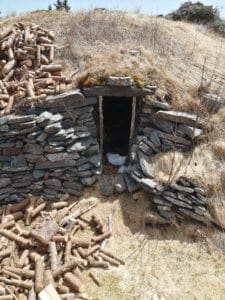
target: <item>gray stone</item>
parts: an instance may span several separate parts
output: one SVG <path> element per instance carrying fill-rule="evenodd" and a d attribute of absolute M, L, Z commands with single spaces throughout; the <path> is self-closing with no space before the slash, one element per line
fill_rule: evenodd
<path fill-rule="evenodd" d="M 102 155 L 98 154 L 93 156 L 88 157 L 88 158 L 87 160 L 96 167 L 97 167 L 97 168 L 101 166 L 101 156 Z"/>
<path fill-rule="evenodd" d="M 37 163 L 35 166 L 35 169 L 39 169 L 37 170 L 44 169 L 53 169 L 60 168 L 75 167 L 76 163 L 76 161 L 74 160 L 62 160 L 64 161 L 52 162 L 49 161 Z"/>
<path fill-rule="evenodd" d="M 167 201 L 171 202 L 171 203 L 180 207 L 189 208 L 187 209 L 192 209 L 192 206 L 182 201 L 179 201 L 181 200 L 175 198 L 176 197 L 174 194 L 174 198 L 170 196 L 168 196 L 168 195 L 164 193 L 163 196 Z"/>
<path fill-rule="evenodd" d="M 207 225 L 210 225 L 211 221 L 209 216 L 208 215 L 202 216 L 193 212 L 193 211 L 188 210 L 183 208 L 182 210 L 182 208 L 178 208 L 178 210 L 186 216 L 195 220 L 202 222 Z"/>
<path fill-rule="evenodd" d="M 12 185 L 14 188 L 19 188 L 29 186 L 31 185 L 31 180 L 23 179 L 25 180 L 16 181 L 18 182 L 13 182 Z"/>
<path fill-rule="evenodd" d="M 178 199 L 191 205 L 192 205 L 192 202 L 194 202 L 187 197 L 184 196 L 186 195 L 182 193 L 178 193 L 176 194 Z"/>
<path fill-rule="evenodd" d="M 207 209 L 201 206 L 196 206 L 198 207 L 194 207 L 195 214 L 196 213 L 200 215 L 204 215 L 203 216 L 205 215 L 207 211 L 205 210 Z"/>
<path fill-rule="evenodd" d="M 153 152 L 151 148 L 142 141 L 138 144 L 138 148 L 147 155 L 149 156 L 149 155 L 153 154 Z"/>
<path fill-rule="evenodd" d="M 166 206 L 164 205 L 171 207 L 172 205 L 171 203 L 167 201 L 163 198 L 159 196 L 154 196 L 152 199 L 154 203 L 158 205 L 161 205 Z"/>
<path fill-rule="evenodd" d="M 49 125 L 48 125 L 44 128 L 44 132 L 49 133 L 47 134 L 52 134 L 56 133 L 61 130 L 62 126 L 60 122 L 56 123 L 53 123 Z"/>
<path fill-rule="evenodd" d="M 63 182 L 63 188 L 66 188 L 75 190 L 80 192 L 82 189 L 82 184 L 78 182 L 74 182 L 67 181 Z"/>
<path fill-rule="evenodd" d="M 80 155 L 79 154 L 75 152 L 76 153 L 70 153 L 61 152 L 57 153 L 45 154 L 45 156 L 48 160 L 52 162 L 61 161 L 65 159 L 75 159 L 75 160 L 80 158 Z"/>
<path fill-rule="evenodd" d="M 92 165 L 89 163 L 84 163 L 86 164 L 82 164 L 82 165 L 77 167 L 79 173 L 80 172 L 90 170 L 92 169 Z"/>
<path fill-rule="evenodd" d="M 41 142 L 45 141 L 48 137 L 49 136 L 46 132 L 42 132 L 36 139 L 37 141 Z"/>
<path fill-rule="evenodd" d="M 38 170 L 34 170 L 32 174 L 33 178 L 35 179 L 39 179 L 43 177 L 45 173 L 45 171 Z"/>
<path fill-rule="evenodd" d="M 194 189 L 195 193 L 197 193 L 203 196 L 205 195 L 205 190 L 204 189 L 199 187 L 195 187 Z"/>
<path fill-rule="evenodd" d="M 161 144 L 158 132 L 157 130 L 153 130 L 148 137 L 148 138 L 155 146 L 156 148 L 157 146 L 157 150 L 161 145 Z"/>
<path fill-rule="evenodd" d="M 78 197 L 82 196 L 82 191 L 78 191 L 71 188 L 63 188 L 63 192 L 66 193 L 67 193 L 74 196 Z"/>
<path fill-rule="evenodd" d="M 201 128 L 206 124 L 204 120 L 198 117 L 194 114 L 184 112 L 170 111 L 158 111 L 156 114 L 156 116 L 165 120 L 168 120 L 176 123 L 180 123 L 189 125 L 194 127 Z"/>
<path fill-rule="evenodd" d="M 171 211 L 171 208 L 168 206 L 158 205 L 157 208 L 159 211 Z"/>
<path fill-rule="evenodd" d="M 12 157 L 11 163 L 11 167 L 14 168 L 26 167 L 27 166 L 27 162 L 23 155 L 21 153 L 20 155 Z"/>
<path fill-rule="evenodd" d="M 86 150 L 93 142 L 93 139 L 89 138 L 87 139 L 85 139 L 78 141 L 69 147 L 67 148 L 67 152 L 71 153 L 72 152 L 76 152 L 76 151 L 78 152 Z"/>
<path fill-rule="evenodd" d="M 203 96 L 201 100 L 202 104 L 205 106 L 208 111 L 209 112 L 213 113 L 217 113 L 220 108 L 222 104 L 221 98 L 219 96 L 212 94 L 209 93 L 204 95 Z"/>
<path fill-rule="evenodd" d="M 149 161 L 149 160 L 148 156 L 147 156 L 141 152 L 139 152 L 138 155 L 139 159 L 139 163 L 142 171 L 144 174 L 145 175 L 150 178 L 154 178 L 153 169 Z"/>
<path fill-rule="evenodd" d="M 167 140 L 167 141 L 171 141 L 177 144 L 180 144 L 190 146 L 191 144 L 192 143 L 188 140 L 182 137 L 177 136 L 170 134 L 162 132 L 159 133 L 159 134 L 161 138 Z"/>
<path fill-rule="evenodd" d="M 0 117 L 0 126 L 7 124 L 9 120 L 10 120 L 15 116 L 11 115 L 6 115 L 8 116 L 4 116 Z"/>
<path fill-rule="evenodd" d="M 194 192 L 194 190 L 193 189 L 188 187 L 182 186 L 176 183 L 171 183 L 170 186 L 173 190 L 176 190 L 182 192 L 193 194 Z"/>
<path fill-rule="evenodd" d="M 32 122 L 30 121 L 36 120 L 37 116 L 35 115 L 24 115 L 22 116 L 14 116 L 8 120 L 8 124 L 15 124 L 27 122 Z"/>
<path fill-rule="evenodd" d="M 93 177 L 87 177 L 81 178 L 81 183 L 86 186 L 90 186 L 94 184 L 97 180 L 97 177 L 95 176 L 91 176 Z"/>
<path fill-rule="evenodd" d="M 114 192 L 114 176 L 110 175 L 103 175 L 99 178 L 100 190 L 100 191 L 103 196 L 112 196 Z"/>
<path fill-rule="evenodd" d="M 48 160 L 42 155 L 26 154 L 24 156 L 25 158 L 28 162 L 33 164 L 46 161 Z"/>
<path fill-rule="evenodd" d="M 125 181 L 123 175 L 120 175 L 120 174 L 116 176 L 115 181 L 115 189 L 118 193 L 122 193 L 126 191 L 127 189 Z"/>
<path fill-rule="evenodd" d="M 63 146 L 59 146 L 53 147 L 55 146 L 46 145 L 44 148 L 44 152 L 49 153 L 56 153 L 61 152 L 65 149 L 64 148 Z"/>
<path fill-rule="evenodd" d="M 3 188 L 11 184 L 11 179 L 9 178 L 0 178 L 0 188 Z"/>
<path fill-rule="evenodd" d="M 33 127 L 36 125 L 36 121 L 34 119 L 33 121 L 22 123 L 15 124 L 15 128 L 20 129 L 24 129 L 28 128 Z"/>
<path fill-rule="evenodd" d="M 80 121 L 85 120 L 89 120 L 93 119 L 93 117 L 92 113 L 88 113 L 90 112 L 82 114 L 81 114 L 78 119 Z"/>
<path fill-rule="evenodd" d="M 196 139 L 200 137 L 202 135 L 203 131 L 202 129 L 196 128 L 186 125 L 181 124 L 177 126 L 176 134 L 180 135 L 180 136 L 189 138 L 190 139 Z"/>
<path fill-rule="evenodd" d="M 127 157 L 128 156 L 121 156 L 120 154 L 116 153 L 107 153 L 106 156 L 109 163 L 115 166 L 120 166 L 125 164 Z"/>
<path fill-rule="evenodd" d="M 53 116 L 53 114 L 47 111 L 42 112 L 37 118 L 36 121 L 37 125 L 38 124 L 43 122 L 46 121 L 50 120 Z"/>
<path fill-rule="evenodd" d="M 177 125 L 169 121 L 163 120 L 157 117 L 156 114 L 152 114 L 147 116 L 146 116 L 144 121 L 144 123 L 142 119 L 143 124 L 149 125 L 148 126 L 152 124 L 153 125 L 157 128 L 163 131 L 163 132 L 172 133 L 173 133 Z M 144 130 L 147 135 L 148 131 L 147 129 L 147 131 Z"/>
<path fill-rule="evenodd" d="M 8 125 L 1 125 L 0 128 L 0 132 L 8 132 L 10 129 Z"/>
<path fill-rule="evenodd" d="M 134 179 L 127 175 L 124 175 L 125 183 L 126 181 L 127 190 L 131 193 L 132 193 L 140 189 L 141 188 L 139 183 L 137 183 Z"/>
<path fill-rule="evenodd" d="M 157 187 L 157 183 L 154 181 L 148 178 L 142 178 L 140 182 L 144 189 L 145 188 L 152 190 L 156 188 Z"/>
<path fill-rule="evenodd" d="M 8 193 L 6 194 L 10 194 L 16 192 L 15 188 L 11 187 L 7 186 L 9 187 L 1 188 L 0 191 L 0 195 Z"/>
<path fill-rule="evenodd" d="M 132 96 L 141 97 L 147 95 L 152 95 L 156 92 L 155 91 L 154 89 L 146 88 L 139 88 L 131 86 L 132 87 L 127 87 L 119 86 L 121 87 L 113 86 L 94 86 L 96 87 L 85 88 L 84 87 L 83 92 L 86 97 L 93 96 L 103 96 L 122 97 L 134 97 Z"/>
<path fill-rule="evenodd" d="M 159 102 L 161 101 L 151 99 L 150 101 L 146 101 L 146 106 L 150 106 L 150 107 L 163 110 L 168 110 L 170 109 L 170 105 L 166 102 Z"/>
<path fill-rule="evenodd" d="M 41 145 L 37 144 L 26 144 L 23 149 L 25 153 L 37 154 L 41 154 L 43 153 L 43 149 Z"/>
<path fill-rule="evenodd" d="M 93 171 L 88 170 L 86 171 L 77 171 L 76 174 L 78 177 L 83 177 L 81 178 L 85 177 L 89 177 L 93 175 L 92 172 Z"/>
<path fill-rule="evenodd" d="M 86 155 L 87 157 L 92 156 L 99 153 L 100 151 L 99 145 L 97 144 L 93 144 L 95 145 L 91 145 L 84 153 L 85 157 Z"/>
<path fill-rule="evenodd" d="M 107 80 L 107 84 L 110 86 L 124 86 L 129 87 L 133 85 L 133 79 L 131 77 L 119 76 L 121 77 L 115 76 L 109 76 Z"/>
<path fill-rule="evenodd" d="M 60 180 L 58 179 L 54 179 L 56 178 L 52 179 L 49 179 L 44 181 L 44 184 L 48 187 L 53 186 L 60 187 L 62 184 Z"/>

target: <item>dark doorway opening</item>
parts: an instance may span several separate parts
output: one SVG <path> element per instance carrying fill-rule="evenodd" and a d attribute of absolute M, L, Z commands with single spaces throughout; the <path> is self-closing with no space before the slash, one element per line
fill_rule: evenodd
<path fill-rule="evenodd" d="M 103 97 L 102 111 L 103 117 L 103 154 L 110 153 L 117 153 L 121 155 L 128 155 L 129 151 L 130 131 L 131 127 L 132 109 L 132 98 L 122 97 Z"/>

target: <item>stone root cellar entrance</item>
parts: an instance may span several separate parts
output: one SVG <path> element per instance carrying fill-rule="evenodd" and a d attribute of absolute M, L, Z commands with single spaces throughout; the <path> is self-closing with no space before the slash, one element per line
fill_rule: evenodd
<path fill-rule="evenodd" d="M 103 97 L 103 124 L 104 128 L 103 133 L 103 154 L 110 153 L 117 153 L 121 155 L 127 155 L 129 151 L 129 141 L 131 121 L 132 109 L 132 98 L 107 97 Z"/>
<path fill-rule="evenodd" d="M 118 97 L 106 96 L 104 97 L 99 97 L 99 109 L 100 131 L 100 142 L 102 154 L 104 155 L 107 153 L 113 153 L 118 154 L 122 156 L 127 156 L 129 153 L 130 140 L 132 139 L 133 135 L 135 118 L 136 108 L 136 97 Z"/>

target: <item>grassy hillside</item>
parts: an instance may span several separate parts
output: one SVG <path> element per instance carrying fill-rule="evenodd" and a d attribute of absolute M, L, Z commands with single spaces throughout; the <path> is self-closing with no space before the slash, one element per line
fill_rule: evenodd
<path fill-rule="evenodd" d="M 214 35 L 202 26 L 189 24 L 182 22 L 175 22 L 168 20 L 140 14 L 133 14 L 119 11 L 96 10 L 88 12 L 69 13 L 53 11 L 38 11 L 15 17 L 2 20 L 2 25 L 6 26 L 21 20 L 38 23 L 56 32 L 56 43 L 62 46 L 58 51 L 57 57 L 64 65 L 69 74 L 76 71 L 77 84 L 81 83 L 87 85 L 103 84 L 106 76 L 111 74 L 132 75 L 139 86 L 146 84 L 156 84 L 159 88 L 158 95 L 162 98 L 166 96 L 166 100 L 177 106 L 190 106 L 193 110 L 197 102 L 197 91 L 200 84 L 223 95 L 224 91 L 223 84 L 225 80 L 224 72 L 225 64 L 225 46 L 224 39 Z M 140 50 L 141 56 L 133 57 L 127 52 L 133 49 Z"/>

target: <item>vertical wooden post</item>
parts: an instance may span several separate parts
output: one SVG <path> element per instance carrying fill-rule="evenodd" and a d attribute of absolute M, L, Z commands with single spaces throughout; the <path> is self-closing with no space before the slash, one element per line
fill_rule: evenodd
<path fill-rule="evenodd" d="M 132 113 L 131 120 L 130 133 L 129 140 L 131 143 L 132 138 L 133 139 L 135 127 L 136 110 L 136 104 L 137 100 L 136 97 L 132 97 Z"/>
<path fill-rule="evenodd" d="M 99 130 L 100 146 L 100 151 L 102 155 L 103 153 L 103 145 L 104 131 L 103 114 L 103 97 L 101 96 L 98 97 L 99 113 Z"/>

